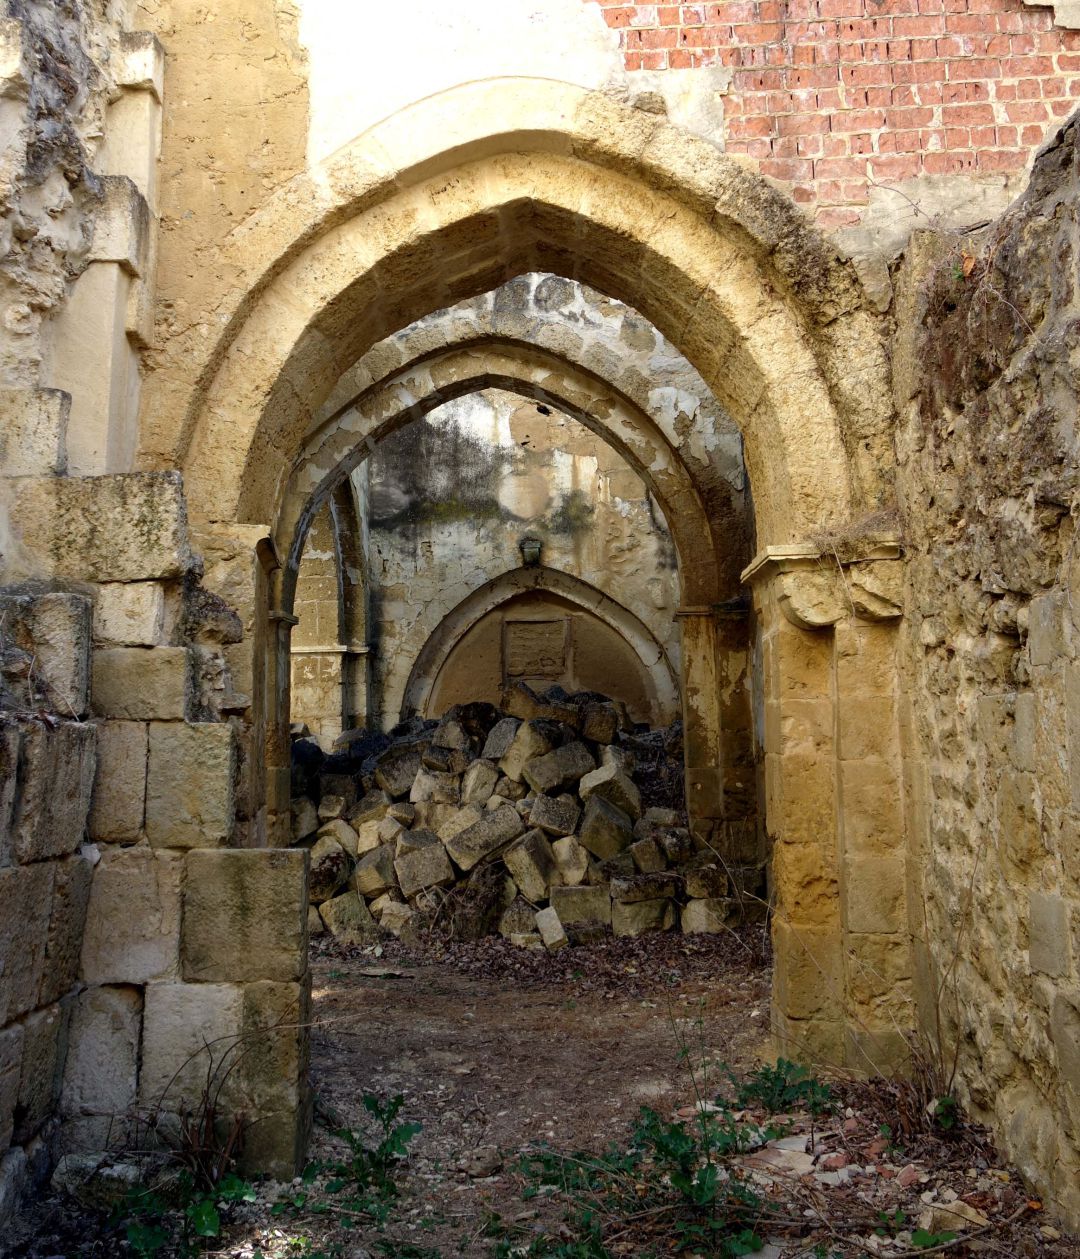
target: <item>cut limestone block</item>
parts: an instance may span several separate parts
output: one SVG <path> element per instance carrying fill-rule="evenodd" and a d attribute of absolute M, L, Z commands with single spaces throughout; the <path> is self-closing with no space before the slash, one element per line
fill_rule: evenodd
<path fill-rule="evenodd" d="M 326 822 L 342 816 L 345 809 L 345 797 L 334 795 L 329 795 L 322 798 L 318 807 L 318 817 L 320 822 Z"/>
<path fill-rule="evenodd" d="M 374 942 L 381 938 L 381 931 L 362 897 L 354 891 L 349 891 L 324 903 L 320 908 L 320 914 L 330 934 L 343 945 L 359 946 Z"/>
<path fill-rule="evenodd" d="M 556 910 L 549 906 L 535 913 L 535 925 L 546 948 L 550 951 L 554 951 L 567 947 L 569 942 L 565 931 Z"/>
<path fill-rule="evenodd" d="M 326 934 L 326 927 L 316 905 L 310 904 L 308 912 L 308 929 L 309 937 L 315 938 Z"/>
<path fill-rule="evenodd" d="M 454 774 L 434 772 L 421 767 L 415 778 L 408 797 L 412 803 L 430 802 L 435 803 L 458 804 L 460 799 L 460 777 Z"/>
<path fill-rule="evenodd" d="M 636 867 L 642 873 L 653 873 L 663 871 L 666 867 L 666 860 L 658 845 L 652 838 L 638 839 L 628 847 Z"/>
<path fill-rule="evenodd" d="M 611 921 L 611 908 L 610 891 L 607 885 L 594 886 L 552 887 L 550 896 L 551 905 L 556 911 L 561 922 L 566 926 L 579 922 L 594 921 L 610 925 Z"/>
<path fill-rule="evenodd" d="M 416 818 L 416 807 L 411 802 L 403 801 L 397 801 L 390 804 L 385 815 L 397 821 L 405 828 L 412 826 Z"/>
<path fill-rule="evenodd" d="M 384 791 L 378 790 L 369 793 L 364 796 L 348 810 L 347 819 L 354 828 L 368 821 L 378 821 L 387 816 L 392 806 L 390 796 Z"/>
<path fill-rule="evenodd" d="M 499 762 L 499 769 L 503 775 L 516 782 L 520 782 L 525 764 L 550 752 L 555 744 L 555 733 L 549 723 L 536 721 L 527 721 L 520 725 L 508 750 Z"/>
<path fill-rule="evenodd" d="M 510 938 L 515 935 L 528 934 L 535 930 L 536 910 L 521 897 L 516 897 L 500 916 L 498 927 L 499 933 L 505 938 Z"/>
<path fill-rule="evenodd" d="M 439 822 L 435 828 L 435 833 L 444 841 L 459 833 L 468 827 L 474 825 L 484 817 L 484 812 L 478 805 L 469 805 L 460 809 L 456 809 L 443 820 Z"/>
<path fill-rule="evenodd" d="M 152 647 L 120 647 L 96 650 L 92 658 L 91 704 L 94 715 L 113 719 L 181 721 L 186 717 L 193 686 L 188 649 L 181 647 L 156 646 Z"/>
<path fill-rule="evenodd" d="M 359 893 L 367 898 L 378 896 L 396 885 L 394 866 L 394 847 L 390 844 L 384 844 L 368 852 L 360 859 L 355 872 L 355 884 Z"/>
<path fill-rule="evenodd" d="M 293 842 L 300 842 L 317 831 L 319 826 L 318 814 L 313 801 L 306 797 L 300 797 L 291 802 L 290 810 Z"/>
<path fill-rule="evenodd" d="M 544 833 L 535 827 L 512 843 L 503 854 L 503 860 L 523 896 L 534 904 L 546 900 L 556 872 L 555 864 L 550 844 Z"/>
<path fill-rule="evenodd" d="M 19 788 L 14 797 L 12 843 L 15 859 L 25 864 L 72 853 L 83 840 L 94 780 L 96 735 L 95 726 L 63 721 L 53 729 L 33 721 L 23 729 L 18 770 Z"/>
<path fill-rule="evenodd" d="M 415 779 L 422 767 L 420 748 L 406 746 L 404 747 L 392 747 L 380 756 L 375 772 L 376 784 L 391 797 L 396 798 L 408 795 Z"/>
<path fill-rule="evenodd" d="M 736 920 L 732 901 L 724 898 L 690 900 L 682 909 L 681 918 L 682 931 L 687 934 L 700 933 L 717 933 L 722 931 Z"/>
<path fill-rule="evenodd" d="M 635 783 L 624 773 L 613 765 L 603 765 L 581 778 L 578 789 L 581 800 L 586 801 L 597 795 L 613 804 L 634 819 L 638 818 L 641 813 L 640 793 Z"/>
<path fill-rule="evenodd" d="M 146 788 L 148 735 L 146 724 L 141 722 L 103 721 L 97 724 L 97 751 L 96 770 L 88 825 L 91 838 L 101 840 L 137 840 L 143 826 Z"/>
<path fill-rule="evenodd" d="M 684 871 L 687 896 L 693 899 L 717 899 L 726 897 L 730 891 L 727 872 L 718 864 L 708 864 Z"/>
<path fill-rule="evenodd" d="M 447 715 L 442 719 L 432 735 L 432 745 L 436 747 L 451 750 L 461 750 L 470 747 L 470 737 L 462 724 L 457 718 Z"/>
<path fill-rule="evenodd" d="M 598 858 L 607 859 L 615 856 L 627 848 L 632 838 L 632 822 L 627 814 L 602 796 L 594 795 L 589 799 L 585 809 L 579 833 L 580 843 Z"/>
<path fill-rule="evenodd" d="M 481 755 L 484 760 L 491 761 L 499 761 L 506 755 L 510 748 L 521 724 L 519 719 L 508 717 L 500 720 L 493 726 L 486 739 Z"/>
<path fill-rule="evenodd" d="M 584 743 L 572 742 L 555 749 L 541 756 L 527 761 L 522 768 L 522 776 L 537 793 L 555 793 L 574 786 L 586 775 L 596 770 L 596 762 Z"/>
<path fill-rule="evenodd" d="M 493 795 L 497 798 L 516 802 L 526 797 L 529 793 L 527 785 L 523 782 L 502 776 L 496 784 Z"/>
<path fill-rule="evenodd" d="M 357 832 L 346 822 L 339 817 L 320 827 L 317 833 L 317 840 L 328 838 L 335 840 L 350 856 L 356 856 L 358 851 L 358 839 Z"/>
<path fill-rule="evenodd" d="M 136 1100 L 142 1008 L 142 990 L 133 986 L 94 987 L 83 990 L 74 1001 L 68 1039 L 69 1046 L 63 1070 L 61 1111 L 65 1118 L 100 1116 L 103 1139 L 110 1122 L 130 1111 Z"/>
<path fill-rule="evenodd" d="M 683 879 L 678 875 L 668 871 L 613 878 L 611 882 L 611 895 L 613 900 L 626 904 L 674 897 L 683 890 Z"/>
<path fill-rule="evenodd" d="M 559 836 L 568 836 L 574 834 L 580 815 L 581 810 L 570 795 L 555 797 L 540 794 L 532 802 L 529 818 L 531 826 L 538 827 L 550 835 Z"/>
<path fill-rule="evenodd" d="M 665 828 L 657 831 L 655 839 L 670 865 L 680 865 L 692 859 L 694 852 L 693 840 L 688 830 L 684 828 Z"/>
<path fill-rule="evenodd" d="M 604 703 L 594 703 L 585 706 L 583 713 L 581 734 L 584 738 L 596 743 L 610 745 L 616 736 L 619 723 L 618 715 L 613 705 Z"/>
<path fill-rule="evenodd" d="M 491 761 L 479 759 L 472 763 L 463 775 L 461 786 L 461 801 L 463 805 L 474 804 L 483 805 L 491 795 L 498 779 L 498 771 Z"/>
<path fill-rule="evenodd" d="M 165 609 L 164 586 L 158 582 L 137 582 L 133 583 L 108 583 L 98 587 L 93 614 L 93 633 L 95 641 L 108 645 L 153 646 L 163 640 Z"/>
<path fill-rule="evenodd" d="M 631 903 L 612 903 L 612 925 L 615 936 L 636 936 L 648 931 L 671 929 L 676 919 L 675 909 L 671 900 L 665 899 L 655 899 Z"/>
<path fill-rule="evenodd" d="M 138 984 L 176 976 L 179 962 L 178 947 L 181 919 L 181 890 L 186 860 L 184 854 L 153 850 L 145 846 L 126 848 L 109 846 L 94 869 L 81 952 L 81 977 L 87 984 L 120 983 Z"/>
<path fill-rule="evenodd" d="M 433 887 L 448 886 L 454 882 L 454 872 L 442 842 L 430 832 L 410 832 L 409 837 L 411 842 L 405 846 L 399 841 L 397 857 L 394 864 L 397 880 L 404 895 L 410 897 Z M 424 842 L 420 843 L 420 836 L 424 836 Z"/>
<path fill-rule="evenodd" d="M 602 884 L 608 884 L 612 880 L 618 878 L 630 879 L 636 874 L 636 869 L 630 852 L 627 848 L 614 857 L 601 861 L 591 861 L 586 881 L 589 885 L 596 886 Z"/>
<path fill-rule="evenodd" d="M 335 837 L 328 835 L 317 840 L 310 853 L 309 876 L 309 903 L 318 904 L 331 898 L 346 883 L 352 863 L 349 855 Z"/>
<path fill-rule="evenodd" d="M 203 983 L 211 981 L 299 980 L 307 970 L 307 907 L 306 853 L 300 850 L 264 849 L 196 849 L 187 854 L 181 937 L 182 973 L 186 979 Z"/>
<path fill-rule="evenodd" d="M 53 894 L 45 954 L 46 960 L 37 1002 L 44 1004 L 59 1000 L 73 987 L 77 979 L 94 867 L 90 858 L 80 853 L 53 863 L 54 871 Z"/>
<path fill-rule="evenodd" d="M 388 931 L 396 937 L 400 937 L 411 925 L 416 911 L 409 905 L 398 902 L 394 902 L 386 906 L 379 918 L 379 924 L 382 929 Z"/>
<path fill-rule="evenodd" d="M 150 845 L 160 848 L 205 848 L 226 842 L 232 833 L 237 755 L 235 733 L 228 723 L 152 722 L 149 728 L 149 752 L 146 830 Z"/>
<path fill-rule="evenodd" d="M 394 843 L 405 828 L 399 820 L 388 815 L 380 821 L 376 832 L 379 843 Z"/>
<path fill-rule="evenodd" d="M 577 886 L 585 880 L 589 866 L 589 853 L 574 836 L 567 836 L 554 841 L 552 847 L 559 883 L 566 886 Z"/>
<path fill-rule="evenodd" d="M 521 818 L 514 808 L 508 805 L 487 814 L 478 822 L 455 835 L 446 841 L 446 850 L 457 865 L 464 873 L 470 870 L 482 859 L 495 853 L 523 833 L 525 828 Z"/>

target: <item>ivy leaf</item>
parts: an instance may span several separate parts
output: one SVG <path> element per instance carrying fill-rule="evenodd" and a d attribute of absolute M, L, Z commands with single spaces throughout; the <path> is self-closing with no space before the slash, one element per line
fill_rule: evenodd
<path fill-rule="evenodd" d="M 220 1215 L 213 1201 L 209 1199 L 204 1199 L 192 1204 L 187 1211 L 188 1218 L 196 1235 L 204 1237 L 217 1237 L 220 1232 Z"/>

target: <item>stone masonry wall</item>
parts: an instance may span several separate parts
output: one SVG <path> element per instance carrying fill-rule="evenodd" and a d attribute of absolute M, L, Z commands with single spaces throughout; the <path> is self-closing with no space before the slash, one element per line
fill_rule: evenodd
<path fill-rule="evenodd" d="M 600 5 L 606 23 L 618 32 L 627 70 L 649 72 L 725 67 L 731 77 L 721 90 L 723 106 L 722 142 L 727 152 L 747 155 L 762 173 L 781 182 L 823 229 L 850 228 L 874 217 L 875 202 L 911 221 L 910 196 L 932 214 L 949 196 L 939 181 L 962 175 L 1020 191 L 1013 177 L 1024 172 L 1049 128 L 1070 113 L 1080 95 L 1080 31 L 1059 28 L 1051 6 L 1036 7 L 1014 0 L 761 0 L 668 4 L 585 0 Z M 887 194 L 884 187 L 898 185 L 904 195 Z"/>
<path fill-rule="evenodd" d="M 77 984 L 79 959 L 93 868 L 91 851 L 84 844 L 95 766 L 96 729 L 86 721 L 89 699 L 90 601 L 81 595 L 57 593 L 0 594 L 0 845 L 0 1224 L 10 1215 L 24 1192 L 48 1176 L 56 1154 L 59 1131 L 58 1108 Z"/>
<path fill-rule="evenodd" d="M 1076 423 L 1080 177 L 1080 123 L 1074 118 L 1037 158 L 1029 190 L 1004 218 L 976 236 L 918 239 L 905 268 L 896 369 L 900 498 L 908 553 L 907 652 L 909 799 L 918 995 L 924 1028 L 950 1048 L 958 1040 L 960 1083 L 965 1102 L 992 1125 L 1011 1157 L 1058 1207 L 1075 1218 L 1080 1210 L 1080 648 L 1075 521 L 1080 502 Z"/>

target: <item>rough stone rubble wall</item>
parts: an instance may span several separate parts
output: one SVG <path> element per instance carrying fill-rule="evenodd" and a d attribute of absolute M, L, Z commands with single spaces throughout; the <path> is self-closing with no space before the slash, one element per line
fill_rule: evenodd
<path fill-rule="evenodd" d="M 896 373 L 899 475 L 908 563 L 906 626 L 910 738 L 909 806 L 914 843 L 914 922 L 920 1007 L 931 1036 L 941 1020 L 945 1043 L 960 1039 L 960 1078 L 966 1102 L 991 1124 L 1018 1165 L 1075 1220 L 1080 1209 L 1080 810 L 1080 615 L 1074 595 L 1080 575 L 1075 530 L 1080 497 L 1076 426 L 1080 169 L 1080 121 L 1074 119 L 1037 159 L 1029 190 L 1006 217 L 976 237 L 917 240 L 905 269 Z"/>

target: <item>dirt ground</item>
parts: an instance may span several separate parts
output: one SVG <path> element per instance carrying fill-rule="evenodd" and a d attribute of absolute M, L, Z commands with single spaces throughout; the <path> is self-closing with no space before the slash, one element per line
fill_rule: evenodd
<path fill-rule="evenodd" d="M 536 1238 L 565 1236 L 565 1201 L 528 1192 L 519 1159 L 536 1148 L 599 1152 L 614 1142 L 622 1144 L 643 1104 L 667 1118 L 693 1118 L 697 1095 L 709 1096 L 728 1084 L 721 1063 L 743 1076 L 768 1054 L 769 961 L 764 931 L 754 926 L 722 937 L 657 936 L 610 941 L 549 955 L 516 949 L 499 939 L 418 950 L 393 942 L 379 949 L 347 951 L 328 941 L 314 945 L 313 1084 L 316 1096 L 311 1173 L 289 1185 L 260 1182 L 240 1201 L 221 1206 L 221 1234 L 180 1247 L 173 1238 L 152 1253 L 166 1259 L 185 1253 L 241 1259 L 475 1259 L 523 1253 Z M 762 1258 L 943 1253 L 1076 1258 L 1080 1245 L 1054 1228 L 979 1131 L 964 1125 L 941 1140 L 914 1139 L 903 1146 L 882 1136 L 894 1101 L 886 1088 L 833 1082 L 836 1101 L 827 1119 L 794 1113 L 780 1118 L 784 1139 L 767 1139 L 737 1161 L 774 1210 Z M 328 1168 L 342 1157 L 341 1128 L 374 1137 L 368 1102 L 403 1098 L 397 1120 L 422 1124 L 394 1178 L 399 1190 L 381 1221 L 350 1219 L 328 1188 Z M 21 1259 L 148 1254 L 125 1241 L 130 1223 L 123 1206 L 109 1216 L 54 1190 L 26 1212 L 0 1252 Z M 968 1211 L 968 1240 L 929 1250 L 910 1241 L 920 1210 Z M 568 1256 L 670 1254 L 674 1246 L 643 1239 L 630 1227 L 610 1250 L 559 1250 Z"/>

